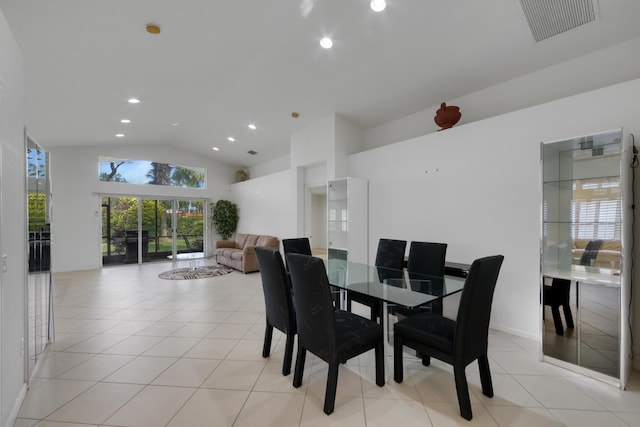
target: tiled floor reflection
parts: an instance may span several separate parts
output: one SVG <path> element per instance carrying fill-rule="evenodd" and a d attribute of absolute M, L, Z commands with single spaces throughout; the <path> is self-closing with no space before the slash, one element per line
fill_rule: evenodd
<path fill-rule="evenodd" d="M 571 309 L 576 328 L 566 328 L 566 321 L 562 309 L 560 309 L 563 325 L 565 329 L 563 337 L 556 334 L 550 306 L 545 306 L 544 336 L 544 348 L 545 354 L 616 378 L 619 376 L 619 288 L 585 283 L 579 283 L 579 287 L 572 281 L 570 293 Z M 580 301 L 579 308 L 575 305 L 576 300 Z M 579 290 L 579 297 L 576 296 L 576 290 Z"/>
<path fill-rule="evenodd" d="M 234 273 L 209 279 L 170 281 L 157 278 L 158 273 L 177 266 L 169 262 L 54 275 L 54 297 L 57 340 L 48 349 L 36 370 L 15 427 L 142 426 L 202 427 L 211 426 L 430 426 L 635 426 L 640 420 L 640 375 L 634 375 L 627 392 L 538 361 L 538 343 L 492 330 L 489 343 L 495 395 L 492 399 L 482 395 L 475 363 L 467 368 L 474 418 L 470 423 L 460 417 L 451 367 L 435 360 L 428 369 L 407 351 L 403 384 L 392 382 L 392 363 L 387 364 L 388 383 L 382 388 L 375 386 L 372 354 L 365 354 L 341 366 L 335 412 L 329 417 L 322 412 L 327 366 L 309 354 L 302 387 L 292 388 L 292 376 L 281 376 L 284 336 L 275 331 L 271 358 L 261 358 L 265 311 L 259 274 Z M 607 343 L 591 343 L 595 348 Z"/>

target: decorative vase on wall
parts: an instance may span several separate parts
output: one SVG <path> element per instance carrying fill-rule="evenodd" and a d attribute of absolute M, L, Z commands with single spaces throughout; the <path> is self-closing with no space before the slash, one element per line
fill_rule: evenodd
<path fill-rule="evenodd" d="M 441 127 L 440 130 L 452 128 L 461 118 L 461 114 L 458 106 L 447 106 L 446 103 L 441 103 L 440 108 L 436 112 L 434 120 L 437 125 Z"/>
<path fill-rule="evenodd" d="M 241 182 L 246 180 L 249 178 L 248 174 L 245 170 L 241 169 L 240 169 L 236 171 L 235 176 L 236 182 Z"/>

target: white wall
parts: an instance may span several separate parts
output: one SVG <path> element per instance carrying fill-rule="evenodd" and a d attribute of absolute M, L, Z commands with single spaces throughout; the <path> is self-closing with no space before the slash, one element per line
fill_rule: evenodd
<path fill-rule="evenodd" d="M 292 171 L 288 170 L 267 176 L 238 183 L 231 186 L 231 198 L 238 205 L 240 217 L 237 232 L 246 233 L 272 235 L 280 239 L 296 237 L 296 210 L 294 198 Z"/>
<path fill-rule="evenodd" d="M 546 68 L 455 99 L 443 99 L 447 104 L 459 106 L 462 116 L 458 126 L 585 92 L 586 91 L 632 80 L 640 77 L 640 38 L 636 38 L 602 50 L 558 64 L 553 64 Z M 434 122 L 435 111 L 441 106 L 437 105 L 387 123 L 368 129 L 364 133 L 364 144 L 367 150 L 431 133 L 436 132 L 439 128 Z"/>
<path fill-rule="evenodd" d="M 479 257 L 501 253 L 505 258 L 493 303 L 492 326 L 502 330 L 537 339 L 539 335 L 539 260 L 541 200 L 540 189 L 540 143 L 622 127 L 640 137 L 640 80 L 633 81 L 544 104 L 386 146 L 350 156 L 349 175 L 368 178 L 370 195 L 370 245 L 374 247 L 379 237 L 447 242 L 447 259 L 451 261 L 470 262 Z M 375 254 L 375 248 L 370 246 L 370 253 Z M 637 320 L 635 330 L 639 330 Z"/>
<path fill-rule="evenodd" d="M 348 176 L 348 155 L 362 151 L 364 148 L 364 134 L 362 130 L 352 123 L 340 115 L 335 115 L 335 130 L 334 157 L 335 169 L 332 178 L 342 178 Z"/>
<path fill-rule="evenodd" d="M 316 194 L 311 196 L 311 208 L 312 212 L 311 229 L 311 241 L 312 249 L 320 248 L 327 249 L 327 198 L 326 194 Z"/>
<path fill-rule="evenodd" d="M 278 172 L 290 169 L 290 157 L 291 156 L 287 155 L 282 157 L 278 158 L 253 166 L 249 167 L 249 175 L 250 179 L 257 178 Z"/>
<path fill-rule="evenodd" d="M 50 149 L 53 193 L 52 212 L 52 240 L 53 244 L 52 257 L 52 270 L 58 272 L 99 268 L 101 264 L 101 204 L 99 194 L 209 199 L 215 201 L 221 198 L 229 199 L 229 185 L 233 182 L 236 168 L 174 147 L 156 145 L 152 146 L 124 146 L 57 147 Z M 185 166 L 205 167 L 207 171 L 206 189 L 192 189 L 147 185 L 136 185 L 120 183 L 98 182 L 98 160 L 100 155 L 118 157 L 134 160 L 149 160 L 177 164 Z M 218 236 L 210 236 L 212 242 Z"/>
<path fill-rule="evenodd" d="M 291 151 L 290 156 L 292 168 L 305 166 L 328 160 L 333 152 L 333 148 L 335 137 L 334 129 L 335 117 L 331 115 L 305 128 L 293 132 L 291 136 Z"/>
<path fill-rule="evenodd" d="M 26 167 L 24 139 L 24 122 L 23 61 L 19 49 L 1 12 L 0 13 L 0 170 L 0 254 L 6 257 L 6 272 L 0 271 L 0 426 L 12 426 L 26 389 L 25 380 L 25 360 L 22 352 L 24 348 L 21 342 L 25 332 L 25 297 L 27 264 L 26 255 Z"/>

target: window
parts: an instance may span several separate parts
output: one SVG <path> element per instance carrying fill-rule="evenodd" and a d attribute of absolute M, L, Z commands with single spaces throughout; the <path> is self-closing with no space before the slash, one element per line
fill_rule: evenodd
<path fill-rule="evenodd" d="M 144 184 L 159 185 L 189 188 L 205 188 L 206 176 L 206 169 L 197 167 L 184 166 L 143 160 L 129 160 L 100 156 L 99 161 L 99 180 L 105 182 L 114 182 L 136 184 Z"/>

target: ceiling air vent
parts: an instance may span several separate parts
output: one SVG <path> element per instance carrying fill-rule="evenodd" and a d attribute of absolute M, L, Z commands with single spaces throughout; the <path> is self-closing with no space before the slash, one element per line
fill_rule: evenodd
<path fill-rule="evenodd" d="M 256 155 L 257 153 L 257 152 L 253 150 L 249 150 L 247 153 L 251 155 Z"/>
<path fill-rule="evenodd" d="M 596 7 L 593 0 L 520 0 L 523 11 L 533 36 L 536 42 L 549 38 L 587 23 L 595 21 L 598 17 Z"/>

